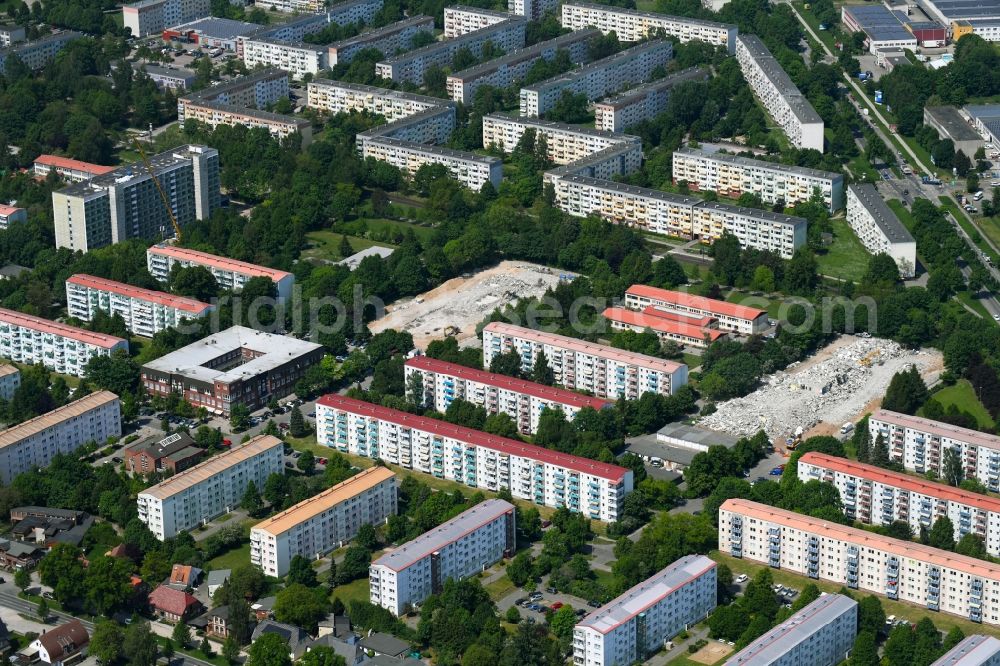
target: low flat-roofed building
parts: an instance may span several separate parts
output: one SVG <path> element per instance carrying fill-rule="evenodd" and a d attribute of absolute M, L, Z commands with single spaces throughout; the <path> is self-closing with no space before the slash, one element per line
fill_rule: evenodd
<path fill-rule="evenodd" d="M 912 278 L 916 273 L 916 244 L 911 234 L 885 202 L 884 198 L 872 184 L 852 184 L 848 187 L 847 202 L 847 222 L 869 252 L 873 254 L 885 253 L 894 259 L 903 278 Z"/>
<path fill-rule="evenodd" d="M 995 637 L 975 634 L 966 637 L 961 642 L 932 664 L 931 666 L 1000 666 L 1000 640 Z"/>
<path fill-rule="evenodd" d="M 638 284 L 628 288 L 625 295 L 626 305 L 635 310 L 643 310 L 649 306 L 665 311 L 716 319 L 719 328 L 747 335 L 761 334 L 768 326 L 767 311 L 760 309 L 674 290 L 669 290 Z"/>
<path fill-rule="evenodd" d="M 883 5 L 879 4 L 871 5 L 843 5 L 841 13 L 842 24 L 849 32 L 864 32 L 866 36 L 866 44 L 869 50 L 873 55 L 878 49 L 887 48 L 896 48 L 916 50 L 918 43 L 917 37 L 905 27 L 898 15 Z"/>
<path fill-rule="evenodd" d="M 175 474 L 193 466 L 201 460 L 205 453 L 203 449 L 196 447 L 194 439 L 185 432 L 177 432 L 161 437 L 157 435 L 134 442 L 126 446 L 123 452 L 123 465 L 125 470 L 134 474 L 148 475 L 157 472 L 167 472 Z"/>
<path fill-rule="evenodd" d="M 222 48 L 227 51 L 236 52 L 241 38 L 251 35 L 262 29 L 260 25 L 252 23 L 230 19 L 214 17 L 208 17 L 168 28 L 162 32 L 163 41 L 182 40 L 208 48 Z"/>
<path fill-rule="evenodd" d="M 147 63 L 133 63 L 134 69 L 138 72 L 144 72 L 160 89 L 185 90 L 192 86 L 197 74 L 191 69 L 158 66 Z"/>
<path fill-rule="evenodd" d="M 656 440 L 666 445 L 679 447 L 696 451 L 707 451 L 712 446 L 724 446 L 731 449 L 738 442 L 737 438 L 725 433 L 689 425 L 679 422 L 666 424 L 656 432 Z"/>
<path fill-rule="evenodd" d="M 51 171 L 55 171 L 60 177 L 73 182 L 79 182 L 89 180 L 96 177 L 108 174 L 115 171 L 116 167 L 93 164 L 56 155 L 43 154 L 36 158 L 33 165 L 35 177 L 46 178 Z"/>
<path fill-rule="evenodd" d="M 652 330 L 662 342 L 672 341 L 686 347 L 704 348 L 721 339 L 726 337 L 726 333 L 710 326 L 714 320 L 705 325 L 694 324 L 689 318 L 660 310 L 652 307 L 639 311 L 621 307 L 608 307 L 601 314 L 610 323 L 612 330 L 630 330 L 641 333 L 646 330 Z"/>
<path fill-rule="evenodd" d="M 966 105 L 963 110 L 970 118 L 974 127 L 980 134 L 988 144 L 992 144 L 995 147 L 1000 146 L 1000 104 L 980 104 L 978 105 Z"/>
<path fill-rule="evenodd" d="M 926 106 L 924 110 L 924 123 L 936 130 L 941 139 L 950 139 L 953 143 L 956 151 L 962 151 L 972 161 L 977 150 L 984 145 L 983 138 L 971 125 L 954 106 Z"/>

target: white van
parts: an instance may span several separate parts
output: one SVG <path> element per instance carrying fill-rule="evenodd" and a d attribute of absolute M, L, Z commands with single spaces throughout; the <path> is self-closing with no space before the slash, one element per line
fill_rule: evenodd
<path fill-rule="evenodd" d="M 984 195 L 983 191 L 981 190 L 974 194 L 974 200 L 978 201 L 982 199 Z"/>

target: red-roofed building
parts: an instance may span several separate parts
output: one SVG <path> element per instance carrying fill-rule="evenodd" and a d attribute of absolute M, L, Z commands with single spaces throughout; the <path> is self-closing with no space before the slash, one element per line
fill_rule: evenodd
<path fill-rule="evenodd" d="M 41 363 L 50 370 L 61 373 L 82 376 L 87 363 L 93 356 L 108 355 L 119 349 L 128 351 L 128 341 L 117 337 L 94 332 L 11 310 L 0 308 L 0 356 L 15 362 L 30 364 Z"/>
<path fill-rule="evenodd" d="M 22 208 L 5 205 L 0 205 L 0 229 L 6 229 L 12 224 L 27 221 L 27 211 Z"/>
<path fill-rule="evenodd" d="M 176 623 L 194 616 L 201 608 L 201 603 L 192 595 L 182 590 L 173 588 L 166 585 L 159 585 L 148 597 L 150 607 L 158 617 L 172 623 Z"/>
<path fill-rule="evenodd" d="M 720 329 L 747 335 L 763 333 L 768 327 L 768 313 L 764 310 L 672 290 L 661 289 L 644 285 L 633 285 L 626 292 L 626 306 L 633 310 L 642 311 L 650 306 L 670 312 L 716 319 Z"/>
<path fill-rule="evenodd" d="M 111 173 L 116 167 L 98 165 L 54 155 L 39 155 L 34 162 L 34 175 L 39 178 L 45 178 L 53 170 L 66 180 L 77 182 L 85 181 L 95 177 Z"/>
<path fill-rule="evenodd" d="M 319 443 L 341 451 L 377 459 L 442 478 L 493 491 L 508 487 L 513 496 L 547 506 L 568 508 L 594 519 L 610 522 L 618 520 L 625 496 L 633 490 L 633 471 L 622 467 L 567 454 L 476 430 L 330 393 L 316 402 L 317 439 Z"/>
<path fill-rule="evenodd" d="M 649 308 L 641 312 L 619 307 L 609 307 L 603 311 L 602 316 L 609 321 L 613 330 L 632 330 L 640 333 L 650 328 L 662 342 L 673 341 L 685 346 L 704 348 L 716 341 L 726 337 L 726 333 L 715 328 L 698 326 L 687 322 L 683 317 L 670 313 Z M 715 321 L 708 318 L 702 318 L 695 321 Z"/>
<path fill-rule="evenodd" d="M 488 414 L 504 413 L 511 417 L 522 433 L 533 434 L 537 431 L 540 415 L 545 408 L 561 409 L 570 421 L 582 408 L 589 407 L 598 410 L 612 406 L 613 402 L 500 374 L 488 372 L 424 356 L 415 356 L 406 361 L 404 367 L 407 387 L 411 387 L 412 377 L 419 376 L 424 391 L 420 399 L 422 404 L 444 413 L 454 399 L 461 399 L 484 408 Z"/>
<path fill-rule="evenodd" d="M 183 267 L 202 266 L 209 269 L 222 289 L 239 291 L 248 280 L 254 277 L 267 277 L 275 283 L 279 300 L 290 298 L 295 276 L 291 273 L 173 245 L 162 243 L 150 247 L 147 251 L 147 268 L 150 274 L 162 282 L 167 282 L 173 264 L 178 264 Z"/>

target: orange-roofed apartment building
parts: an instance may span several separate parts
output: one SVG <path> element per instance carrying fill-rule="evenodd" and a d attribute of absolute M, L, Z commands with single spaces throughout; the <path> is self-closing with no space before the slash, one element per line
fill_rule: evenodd
<path fill-rule="evenodd" d="M 625 302 L 627 307 L 634 310 L 644 311 L 651 306 L 655 309 L 677 314 L 696 317 L 708 317 L 716 320 L 718 328 L 723 331 L 729 331 L 745 335 L 762 334 L 769 326 L 767 312 L 760 309 L 672 290 L 661 289 L 644 285 L 633 285 L 626 291 Z"/>
<path fill-rule="evenodd" d="M 485 409 L 488 414 L 504 413 L 511 417 L 522 433 L 533 434 L 537 431 L 543 409 L 560 409 L 569 421 L 582 409 L 589 406 L 597 411 L 614 405 L 611 401 L 500 374 L 488 372 L 424 356 L 415 356 L 405 361 L 404 368 L 407 390 L 411 393 L 415 386 L 413 377 L 417 377 L 424 391 L 418 396 L 407 396 L 444 414 L 453 400 L 460 399 Z"/>
<path fill-rule="evenodd" d="M 99 309 L 110 315 L 121 315 L 128 331 L 134 334 L 149 337 L 168 328 L 175 327 L 184 319 L 195 319 L 206 315 L 213 309 L 212 305 L 188 298 L 132 286 L 128 284 L 84 274 L 76 274 L 66 280 L 67 311 L 70 316 L 89 323 Z"/>
<path fill-rule="evenodd" d="M 808 452 L 799 459 L 797 471 L 801 481 L 817 480 L 833 484 L 839 490 L 844 514 L 862 523 L 885 526 L 897 521 L 906 522 L 916 535 L 922 529 L 929 529 L 938 518 L 948 517 L 954 527 L 954 538 L 956 542 L 970 532 L 983 539 L 988 553 L 1000 557 L 1000 499 L 870 465 L 817 452 Z"/>
<path fill-rule="evenodd" d="M 995 626 L 1000 625 L 1000 565 L 909 541 L 905 541 L 799 514 L 743 499 L 728 499 L 719 508 L 719 549 L 726 554 L 763 563 L 773 567 L 862 590 Z"/>
<path fill-rule="evenodd" d="M 182 267 L 201 266 L 209 270 L 213 275 L 221 288 L 228 290 L 239 291 L 247 281 L 254 277 L 267 277 L 275 283 L 279 300 L 290 298 L 294 281 L 294 274 L 220 256 L 167 244 L 156 244 L 147 249 L 147 270 L 154 277 L 163 282 L 167 281 L 174 263 Z"/>
<path fill-rule="evenodd" d="M 183 531 L 192 529 L 237 507 L 250 483 L 262 490 L 269 475 L 283 473 L 283 441 L 270 435 L 258 435 L 246 443 L 207 460 L 139 493 L 137 500 L 139 518 L 160 541 L 171 538 Z"/>
<path fill-rule="evenodd" d="M 71 453 L 91 440 L 103 444 L 111 437 L 121 437 L 121 411 L 119 397 L 109 391 L 99 391 L 44 414 L 0 432 L 0 483 L 7 485 L 19 474 L 48 465 L 57 453 Z"/>
<path fill-rule="evenodd" d="M 0 308 L 0 356 L 15 362 L 29 364 L 40 363 L 50 370 L 80 377 L 90 359 L 96 356 L 107 356 L 117 349 L 128 351 L 128 342 L 122 338 L 94 332 L 11 310 Z"/>
<path fill-rule="evenodd" d="M 114 171 L 116 167 L 99 165 L 54 155 L 43 154 L 37 157 L 34 162 L 34 175 L 39 178 L 46 178 L 50 172 L 54 171 L 61 177 L 68 181 L 77 182 L 87 181 L 95 177 L 105 175 Z"/>
<path fill-rule="evenodd" d="M 339 547 L 356 536 L 362 525 L 378 525 L 397 513 L 397 490 L 396 475 L 386 467 L 374 466 L 254 526 L 250 533 L 250 561 L 267 576 L 280 577 L 288 572 L 291 560 L 296 554 L 311 559 L 316 559 Z"/>

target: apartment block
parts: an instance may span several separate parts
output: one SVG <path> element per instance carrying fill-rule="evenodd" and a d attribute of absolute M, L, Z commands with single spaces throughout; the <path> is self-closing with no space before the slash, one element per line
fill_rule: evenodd
<path fill-rule="evenodd" d="M 5 25 L 0 25 L 0 46 L 5 48 L 19 42 L 25 41 L 26 37 L 25 27 L 15 25 L 7 24 Z"/>
<path fill-rule="evenodd" d="M 238 507 L 250 483 L 262 490 L 270 474 L 283 474 L 283 441 L 270 435 L 259 435 L 246 442 L 175 475 L 139 493 L 137 499 L 139 518 L 160 541 L 172 538 L 184 531 L 188 531 Z"/>
<path fill-rule="evenodd" d="M 631 469 L 558 452 L 480 431 L 330 393 L 316 402 L 317 442 L 340 451 L 376 459 L 472 487 L 493 491 L 508 487 L 512 496 L 544 506 L 564 507 L 593 519 L 612 522 L 618 519 L 625 496 L 634 489 Z"/>
<path fill-rule="evenodd" d="M 384 54 L 392 55 L 411 48 L 414 37 L 422 32 L 433 33 L 434 27 L 434 17 L 418 15 L 376 29 L 363 32 L 359 35 L 342 40 L 328 46 L 328 63 L 331 68 L 339 64 L 350 63 L 358 52 L 367 49 L 375 49 Z"/>
<path fill-rule="evenodd" d="M 193 70 L 181 68 L 165 67 L 142 63 L 132 63 L 133 70 L 138 73 L 142 72 L 161 90 L 171 89 L 175 91 L 188 89 L 193 85 L 197 75 Z"/>
<path fill-rule="evenodd" d="M 497 499 L 488 499 L 465 511 L 454 518 L 381 556 L 370 565 L 370 603 L 387 609 L 398 617 L 422 602 L 428 597 L 441 591 L 446 581 L 464 579 L 483 571 L 505 557 L 512 556 L 516 548 L 515 506 L 505 501 Z"/>
<path fill-rule="evenodd" d="M 98 391 L 47 413 L 6 429 L 0 432 L 0 482 L 8 486 L 16 476 L 40 467 L 46 467 L 56 454 L 69 454 L 90 441 L 103 444 L 110 438 L 121 437 L 121 410 L 118 396 L 108 391 Z M 4 383 L 10 375 L 9 371 L 4 377 Z"/>
<path fill-rule="evenodd" d="M 54 155 L 42 154 L 34 160 L 33 171 L 36 178 L 46 178 L 50 172 L 54 171 L 63 179 L 73 182 L 80 182 L 111 173 L 115 171 L 115 167 L 98 165 Z"/>
<path fill-rule="evenodd" d="M 160 33 L 167 28 L 210 16 L 211 12 L 211 0 L 142 0 L 138 2 L 122 6 L 124 27 L 130 29 L 132 37 L 138 38 Z"/>
<path fill-rule="evenodd" d="M 128 342 L 118 337 L 97 333 L 11 310 L 0 308 L 0 356 L 15 362 L 29 364 L 40 363 L 51 371 L 82 377 L 89 359 L 98 356 L 108 356 L 116 350 L 128 351 Z"/>
<path fill-rule="evenodd" d="M 614 402 L 503 375 L 484 371 L 420 355 L 407 359 L 404 365 L 406 386 L 410 388 L 414 376 L 421 382 L 422 394 L 408 397 L 443 414 L 454 399 L 463 400 L 485 409 L 488 414 L 504 413 L 511 417 L 522 433 L 533 434 L 537 431 L 541 413 L 546 409 L 560 409 L 569 421 L 582 409 L 588 407 L 597 410 L 612 407 Z"/>
<path fill-rule="evenodd" d="M 673 44 L 666 40 L 654 40 L 633 47 L 544 81 L 522 88 L 520 92 L 520 115 L 528 117 L 542 116 L 555 106 L 565 93 L 584 95 L 590 100 L 595 100 L 622 89 L 647 81 L 657 67 L 666 67 L 673 54 Z"/>
<path fill-rule="evenodd" d="M 267 277 L 275 283 L 278 299 L 283 300 L 290 298 L 294 284 L 294 274 L 178 246 L 164 243 L 151 246 L 147 251 L 147 270 L 155 278 L 162 282 L 167 282 L 174 264 L 184 268 L 199 266 L 204 267 L 212 273 L 220 287 L 225 290 L 239 291 L 253 277 Z"/>
<path fill-rule="evenodd" d="M 650 329 L 663 342 L 675 342 L 685 347 L 705 348 L 726 337 L 726 333 L 719 330 L 717 321 L 707 317 L 690 317 L 660 310 L 651 306 L 640 311 L 619 307 L 608 307 L 601 313 L 613 331 L 630 330 L 640 333 Z"/>
<path fill-rule="evenodd" d="M 52 192 L 56 246 L 85 252 L 133 238 L 163 239 L 175 236 L 174 228 L 152 176 L 141 164 L 120 167 L 107 174 Z M 187 145 L 149 158 L 152 172 L 167 196 L 177 224 L 182 227 L 196 220 L 207 219 L 221 204 L 218 150 L 204 146 Z"/>
<path fill-rule="evenodd" d="M 419 86 L 423 84 L 423 77 L 428 68 L 435 66 L 446 68 L 450 66 L 455 55 L 461 50 L 467 50 L 477 58 L 481 58 L 485 43 L 491 43 L 497 52 L 506 53 L 524 47 L 527 21 L 521 17 L 509 16 L 506 20 L 407 52 L 403 54 L 392 56 L 376 64 L 376 73 L 379 77 L 401 83 L 409 82 Z"/>
<path fill-rule="evenodd" d="M 720 329 L 746 335 L 760 335 L 769 327 L 767 311 L 724 301 L 695 295 L 684 292 L 662 289 L 638 284 L 630 286 L 625 295 L 625 304 L 633 310 L 643 310 L 650 306 L 659 310 L 692 317 L 704 317 L 716 320 Z"/>
<path fill-rule="evenodd" d="M 91 321 L 98 310 L 112 316 L 121 315 L 130 334 L 150 337 L 166 329 L 178 326 L 183 320 L 203 317 L 213 310 L 213 306 L 193 299 L 136 287 L 131 285 L 84 274 L 76 274 L 66 280 L 67 312 L 69 316 L 87 322 Z"/>
<path fill-rule="evenodd" d="M 702 555 L 686 555 L 659 572 L 588 615 L 575 626 L 573 638 L 573 665 L 578 666 L 613 666 L 642 662 L 662 648 L 666 641 L 708 616 L 717 606 L 717 563 Z"/>
<path fill-rule="evenodd" d="M 495 356 L 515 350 L 521 355 L 523 371 L 530 371 L 537 357 L 543 353 L 555 377 L 555 382 L 570 390 L 587 391 L 600 398 L 619 399 L 636 399 L 647 391 L 669 396 L 687 383 L 688 367 L 684 364 L 576 339 L 501 322 L 492 322 L 483 329 L 483 367 L 489 367 Z"/>
<path fill-rule="evenodd" d="M 987 636 L 979 634 L 974 634 L 966 638 L 930 666 L 1000 666 L 1000 640 L 992 636 Z"/>
<path fill-rule="evenodd" d="M 566 52 L 570 61 L 575 64 L 583 64 L 589 60 L 589 46 L 592 40 L 601 34 L 595 29 L 585 29 L 565 34 L 521 49 L 516 49 L 502 56 L 449 75 L 447 79 L 447 91 L 453 101 L 470 104 L 474 101 L 476 92 L 481 86 L 486 85 L 498 88 L 507 88 L 524 78 L 533 65 L 540 60 L 552 61 L 561 50 Z"/>
<path fill-rule="evenodd" d="M 482 8 L 461 5 L 456 5 L 443 8 L 444 39 L 452 39 L 478 30 L 496 25 L 511 18 L 509 13 Z"/>
<path fill-rule="evenodd" d="M 66 45 L 75 40 L 84 37 L 82 33 L 70 30 L 62 30 L 53 32 L 36 40 L 15 43 L 5 48 L 0 49 L 0 72 L 5 72 L 8 60 L 15 56 L 29 69 L 35 71 L 43 69 Z"/>
<path fill-rule="evenodd" d="M 794 146 L 801 149 L 813 149 L 824 152 L 824 122 L 807 99 L 801 93 L 761 40 L 756 35 L 739 35 L 736 40 L 736 56 L 743 74 L 752 90 L 773 119 L 780 126 Z"/>
<path fill-rule="evenodd" d="M 782 164 L 695 148 L 682 147 L 673 153 L 672 162 L 673 183 L 686 182 L 692 191 L 711 191 L 728 198 L 737 199 L 746 192 L 759 195 L 763 203 L 771 205 L 781 202 L 788 206 L 811 200 L 818 193 L 830 212 L 844 207 L 844 178 L 842 174 Z"/>
<path fill-rule="evenodd" d="M 678 84 L 689 81 L 706 81 L 711 73 L 708 67 L 691 67 L 661 79 L 642 85 L 595 103 L 595 128 L 611 132 L 622 132 L 627 128 L 655 118 L 666 110 L 672 89 Z"/>
<path fill-rule="evenodd" d="M 847 221 L 867 250 L 874 255 L 881 253 L 887 254 L 895 260 L 901 276 L 909 278 L 914 276 L 916 267 L 916 244 L 914 238 L 886 203 L 883 197 L 872 184 L 862 184 L 849 185 L 847 196 Z"/>
<path fill-rule="evenodd" d="M 954 537 L 956 542 L 966 534 L 973 533 L 980 537 L 991 555 L 1000 555 L 1000 499 L 873 466 L 816 452 L 808 452 L 798 460 L 798 476 L 802 481 L 817 480 L 834 485 L 839 490 L 844 514 L 854 520 L 867 524 L 886 526 L 898 521 L 908 524 L 915 535 L 922 529 L 930 529 L 935 521 L 947 516 L 954 526 Z"/>
<path fill-rule="evenodd" d="M 547 12 L 554 12 L 558 9 L 559 5 L 557 0 L 508 0 L 508 11 L 512 14 L 523 16 L 531 20 L 540 20 Z"/>
<path fill-rule="evenodd" d="M 20 384 L 20 372 L 16 366 L 8 364 L 0 365 L 0 398 L 9 401 L 13 396 Z"/>
<path fill-rule="evenodd" d="M 280 577 L 288 572 L 291 559 L 297 555 L 310 559 L 317 559 L 354 538 L 363 525 L 378 525 L 397 512 L 397 476 L 386 467 L 376 466 L 362 471 L 358 474 L 253 526 L 250 533 L 250 561 L 267 576 Z"/>
<path fill-rule="evenodd" d="M 719 546 L 721 551 L 736 557 L 764 563 L 815 579 L 827 580 L 847 587 L 883 595 L 890 599 L 909 603 L 995 626 L 1000 624 L 1000 565 L 909 541 L 904 541 L 741 499 L 728 499 L 719 509 Z"/>
<path fill-rule="evenodd" d="M 247 68 L 262 66 L 287 71 L 292 78 L 300 80 L 307 74 L 315 76 L 329 67 L 327 47 L 300 42 L 295 42 L 264 38 L 245 39 L 243 43 L 242 59 Z"/>
<path fill-rule="evenodd" d="M 726 661 L 725 666 L 827 666 L 840 663 L 848 658 L 857 635 L 858 603 L 845 595 L 825 593 L 817 599 L 754 641 L 738 653 Z"/>
<path fill-rule="evenodd" d="M 923 418 L 880 409 L 869 417 L 869 430 L 873 442 L 881 435 L 888 445 L 890 460 L 900 464 L 907 470 L 922 474 L 933 472 L 940 477 L 944 476 L 944 457 L 947 450 L 954 450 L 961 460 L 964 477 L 977 479 L 993 492 L 1000 492 L 1000 437 Z"/>
<path fill-rule="evenodd" d="M 318 12 L 323 11 L 326 5 L 325 0 L 267 0 L 266 7 L 279 11 L 288 13 L 299 12 Z"/>
<path fill-rule="evenodd" d="M 12 224 L 27 221 L 27 211 L 23 208 L 5 205 L 0 204 L 0 229 L 6 229 Z"/>
<path fill-rule="evenodd" d="M 634 42 L 661 35 L 673 37 L 680 42 L 699 41 L 726 48 L 729 54 L 734 53 L 738 27 L 733 25 L 685 17 L 680 17 L 584 2 L 574 2 L 562 4 L 561 25 L 573 31 L 593 26 L 605 34 L 614 31 L 621 41 Z"/>

